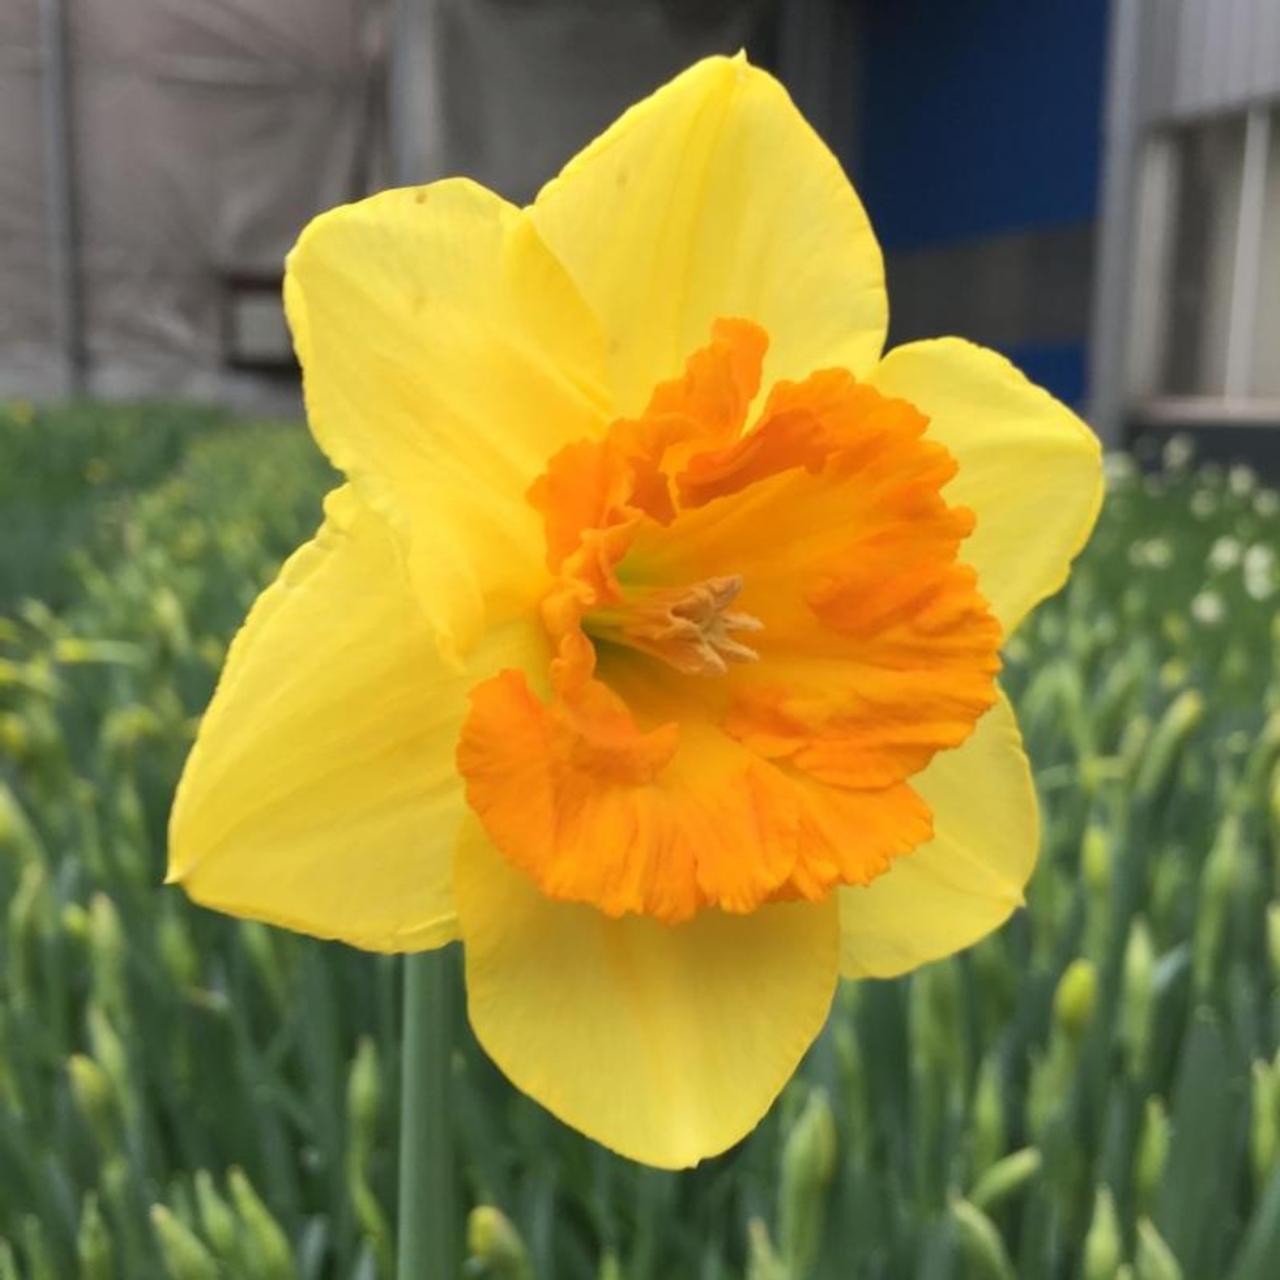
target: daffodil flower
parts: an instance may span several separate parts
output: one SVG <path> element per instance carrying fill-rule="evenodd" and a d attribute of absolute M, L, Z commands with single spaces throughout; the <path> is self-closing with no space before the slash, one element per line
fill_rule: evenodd
<path fill-rule="evenodd" d="M 180 786 L 171 823 L 171 877 L 203 904 L 374 950 L 414 951 L 463 942 L 470 1024 L 506 1075 L 559 1117 L 616 1151 L 656 1165 L 684 1166 L 733 1145 L 759 1120 L 823 1025 L 838 977 L 894 975 L 973 943 L 1016 909 L 1037 854 L 1037 806 L 1016 723 L 996 683 L 1000 645 L 1033 605 L 1061 585 L 1098 512 L 1100 449 L 1082 422 L 998 355 L 953 338 L 883 352 L 887 315 L 881 255 L 854 189 L 775 80 L 738 58 L 703 60 L 621 117 L 522 210 L 462 179 L 385 193 L 317 217 L 289 256 L 285 292 L 314 436 L 347 482 L 327 499 L 323 526 L 257 601 L 233 647 Z"/>

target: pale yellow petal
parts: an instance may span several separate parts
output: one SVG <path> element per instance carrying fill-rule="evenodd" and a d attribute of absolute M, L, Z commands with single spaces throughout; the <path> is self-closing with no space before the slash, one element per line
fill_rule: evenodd
<path fill-rule="evenodd" d="M 1039 820 L 1035 793 L 1013 711 L 1004 697 L 979 721 L 973 736 L 959 748 L 939 754 L 912 784 L 934 811 L 935 837 L 927 844 L 894 862 L 889 871 L 866 887 L 848 887 L 837 890 L 841 936 L 841 973 L 847 977 L 889 977 L 968 947 L 1004 922 L 1023 901 L 1023 889 L 1035 865 L 1039 841 Z"/>
<path fill-rule="evenodd" d="M 708 910 L 686 925 L 667 926 L 645 917 L 610 918 L 590 906 L 551 901 L 501 857 L 473 821 L 465 824 L 456 867 L 458 907 L 465 949 L 469 1015 L 481 1044 L 514 1083 L 567 1123 L 627 1157 L 662 1167 L 685 1167 L 731 1146 L 755 1127 L 825 1022 L 835 984 L 837 941 L 835 902 L 774 905 L 741 917 Z"/>
<path fill-rule="evenodd" d="M 382 951 L 416 950 L 440 945 L 456 936 L 452 878 L 453 848 L 465 803 L 453 755 L 468 689 L 501 666 L 545 663 L 545 644 L 531 624 L 497 630 L 476 647 L 465 670 L 443 662 L 410 587 L 398 546 L 387 525 L 348 488 L 329 495 L 324 524 L 314 540 L 298 551 L 256 603 L 235 642 L 180 784 L 171 820 L 169 877 L 198 902 L 221 910 Z"/>
<path fill-rule="evenodd" d="M 286 305 L 301 363 L 309 422 L 324 450 L 370 503 L 388 518 L 408 546 L 413 577 L 432 625 L 461 648 L 475 638 L 486 615 L 518 612 L 538 596 L 542 582 L 541 528 L 524 492 L 561 445 L 599 431 L 608 400 L 602 332 L 563 270 L 543 244 L 527 215 L 474 183 L 451 179 L 420 188 L 391 191 L 323 214 L 308 226 L 289 256 L 285 286 Z"/>
<path fill-rule="evenodd" d="M 763 325 L 771 340 L 764 371 L 765 388 L 778 378 L 801 378 L 820 366 L 841 365 L 861 374 L 881 353 L 887 318 L 881 255 L 862 206 L 838 163 L 773 78 L 739 58 L 714 57 L 700 62 L 634 107 L 584 150 L 540 194 L 531 211 L 538 228 L 609 329 L 618 410 L 629 415 L 642 409 L 655 382 L 677 375 L 690 352 L 706 344 L 715 317 L 741 316 Z"/>
<path fill-rule="evenodd" d="M 979 572 L 980 588 L 1008 635 L 1032 607 L 1064 584 L 1072 558 L 1082 549 L 1095 523 L 1104 491 L 1099 440 L 1076 415 L 996 353 L 953 337 L 904 345 L 888 353 L 870 379 L 884 393 L 910 401 L 931 419 L 929 434 L 953 452 L 960 470 L 944 492 L 949 502 L 973 509 L 978 524 L 960 553 Z"/>

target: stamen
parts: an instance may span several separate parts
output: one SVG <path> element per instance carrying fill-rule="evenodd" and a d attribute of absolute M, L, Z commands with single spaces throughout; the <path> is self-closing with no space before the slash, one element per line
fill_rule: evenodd
<path fill-rule="evenodd" d="M 583 620 L 583 629 L 595 638 L 621 644 L 661 659 L 685 675 L 725 674 L 730 662 L 750 662 L 758 660 L 757 652 L 737 638 L 737 634 L 762 631 L 764 625 L 752 615 L 728 610 L 743 588 L 741 574 L 711 578 L 688 587 L 635 589 L 626 591 L 619 606 L 591 612 Z"/>

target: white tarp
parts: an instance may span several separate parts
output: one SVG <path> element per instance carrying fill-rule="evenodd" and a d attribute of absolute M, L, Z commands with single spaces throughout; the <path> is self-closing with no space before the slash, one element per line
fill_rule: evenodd
<path fill-rule="evenodd" d="M 521 201 L 622 107 L 704 52 L 742 46 L 763 9 L 762 0 L 102 0 L 100 0 L 60 0 L 66 20 L 78 297 L 89 393 L 116 396 L 191 395 L 217 397 L 263 384 L 228 372 L 228 281 L 255 275 L 270 282 L 299 229 L 315 212 L 389 183 L 388 49 L 394 50 L 399 168 L 424 177 L 463 172 Z M 59 335 L 57 238 L 51 234 L 47 125 L 42 100 L 41 0 L 0 0 L 0 395 L 52 396 L 66 390 Z"/>

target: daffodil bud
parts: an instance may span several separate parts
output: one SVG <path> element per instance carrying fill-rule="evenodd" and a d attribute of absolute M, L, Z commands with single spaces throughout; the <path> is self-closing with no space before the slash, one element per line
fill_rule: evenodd
<path fill-rule="evenodd" d="M 1015 1280 L 1015 1273 L 999 1232 L 988 1216 L 967 1200 L 956 1198 L 950 1202 L 950 1215 L 955 1228 L 960 1251 L 967 1265 L 966 1274 L 977 1280 Z"/>
<path fill-rule="evenodd" d="M 131 1092 L 131 1073 L 126 1047 L 109 1019 L 96 1004 L 90 1006 L 87 1018 L 92 1055 L 110 1083 L 117 1102 L 128 1118 L 136 1108 L 136 1101 Z"/>
<path fill-rule="evenodd" d="M 1228 813 L 1202 869 L 1200 901 L 1192 947 L 1194 982 L 1197 990 L 1203 992 L 1212 984 L 1227 925 L 1231 898 L 1239 871 L 1240 819 L 1234 814 Z"/>
<path fill-rule="evenodd" d="M 219 1268 L 216 1260 L 196 1234 L 162 1204 L 154 1204 L 150 1211 L 150 1219 L 169 1280 L 219 1280 Z"/>
<path fill-rule="evenodd" d="M 77 1236 L 76 1248 L 80 1280 L 114 1280 L 115 1271 L 111 1238 L 98 1204 L 97 1196 L 91 1191 L 85 1196 Z"/>
<path fill-rule="evenodd" d="M 1011 1198 L 1039 1175 L 1044 1161 L 1038 1148 L 1028 1147 L 1012 1153 L 992 1164 L 976 1182 L 968 1198 L 973 1205 L 984 1212 L 992 1211 Z"/>
<path fill-rule="evenodd" d="M 28 1215 L 22 1219 L 21 1230 L 21 1241 L 26 1263 L 26 1275 L 29 1280 L 59 1280 L 41 1221 L 33 1215 Z"/>
<path fill-rule="evenodd" d="M 21 863 L 30 863 L 44 860 L 39 840 L 33 827 L 11 789 L 0 779 L 0 850 L 15 854 Z M 0 742 L 0 758 L 4 757 L 3 742 Z"/>
<path fill-rule="evenodd" d="M 1252 1120 L 1250 1134 L 1250 1145 L 1255 1187 L 1264 1187 L 1280 1156 L 1280 1052 L 1272 1062 L 1256 1061 L 1252 1065 L 1251 1088 Z"/>
<path fill-rule="evenodd" d="M 48 909 L 47 875 L 42 862 L 31 861 L 24 866 L 8 909 L 9 987 L 17 1001 L 28 1002 L 35 987 L 36 949 L 45 930 L 45 919 Z"/>
<path fill-rule="evenodd" d="M 233 1167 L 228 1176 L 228 1184 L 232 1200 L 244 1231 L 245 1251 L 255 1269 L 251 1273 L 263 1280 L 297 1280 L 291 1245 L 286 1236 L 241 1169 Z"/>
<path fill-rule="evenodd" d="M 1105 896 L 1110 887 L 1112 858 L 1111 837 L 1108 830 L 1100 824 L 1091 822 L 1086 829 L 1081 848 L 1081 873 L 1086 887 L 1091 895 Z"/>
<path fill-rule="evenodd" d="M 204 1235 L 219 1258 L 228 1263 L 239 1256 L 239 1228 L 235 1214 L 219 1191 L 209 1170 L 201 1169 L 196 1172 L 194 1180 L 195 1202 Z"/>
<path fill-rule="evenodd" d="M 1117 751 L 1117 755 L 1121 763 L 1123 778 L 1135 778 L 1145 757 L 1153 730 L 1152 722 L 1148 716 L 1141 712 L 1127 719 L 1121 733 Z"/>
<path fill-rule="evenodd" d="M 361 1037 L 349 1074 L 347 1094 L 351 1144 L 361 1151 L 370 1151 L 375 1144 L 378 1118 L 380 1079 L 376 1046 L 369 1037 Z"/>
<path fill-rule="evenodd" d="M 1150 1037 L 1154 998 L 1155 951 L 1150 931 L 1144 919 L 1139 916 L 1132 923 L 1124 952 L 1119 1030 L 1121 1042 L 1130 1073 L 1136 1077 L 1144 1071 Z"/>
<path fill-rule="evenodd" d="M 826 1195 L 834 1171 L 836 1151 L 835 1121 L 824 1089 L 813 1088 L 786 1139 L 783 1151 L 779 1203 L 779 1233 L 782 1256 L 795 1275 L 806 1275 L 818 1251 L 824 1222 Z"/>
<path fill-rule="evenodd" d="M 1151 1221 L 1144 1217 L 1139 1220 L 1137 1226 L 1137 1242 L 1135 1254 L 1135 1266 L 1136 1280 L 1182 1280 L 1182 1270 L 1174 1255 Z"/>
<path fill-rule="evenodd" d="M 970 1130 L 972 1137 L 972 1168 L 975 1174 L 980 1174 L 994 1164 L 1004 1151 L 1006 1140 L 1006 1127 L 999 1059 L 990 1053 L 982 1062 L 977 1073 Z"/>
<path fill-rule="evenodd" d="M 118 1108 L 114 1089 L 111 1082 L 98 1063 L 86 1055 L 74 1054 L 67 1060 L 72 1094 L 77 1107 L 91 1131 L 101 1151 L 108 1152 L 115 1146 L 118 1117 Z"/>
<path fill-rule="evenodd" d="M 22 1280 L 18 1270 L 12 1247 L 7 1241 L 0 1239 L 0 1280 Z"/>
<path fill-rule="evenodd" d="M 64 935 L 75 945 L 79 946 L 87 942 L 89 934 L 89 914 L 80 903 L 71 902 L 64 905 L 61 912 L 61 923 Z"/>
<path fill-rule="evenodd" d="M 1108 1187 L 1100 1186 L 1096 1192 L 1092 1217 L 1085 1241 L 1082 1280 L 1114 1280 L 1123 1258 L 1123 1242 L 1112 1193 Z"/>
<path fill-rule="evenodd" d="M 1146 1211 L 1151 1208 L 1163 1178 L 1171 1140 L 1169 1120 L 1164 1105 L 1158 1097 L 1152 1096 L 1146 1100 L 1141 1132 L 1135 1159 L 1134 1182 L 1137 1203 L 1140 1209 Z"/>
<path fill-rule="evenodd" d="M 94 893 L 89 910 L 89 938 L 94 999 L 103 1010 L 121 1025 L 126 1025 L 130 1013 L 126 979 L 126 945 L 123 930 L 115 904 L 106 893 Z"/>
<path fill-rule="evenodd" d="M 533 1271 L 526 1247 L 518 1231 L 502 1211 L 494 1206 L 481 1205 L 472 1210 L 468 1217 L 467 1228 L 468 1251 L 471 1259 L 483 1267 L 482 1274 L 498 1280 L 532 1280 Z"/>
<path fill-rule="evenodd" d="M 747 1228 L 748 1242 L 748 1254 L 746 1280 L 793 1280 L 792 1276 L 773 1248 L 766 1225 L 761 1218 L 756 1217 L 749 1220 Z"/>
<path fill-rule="evenodd" d="M 1085 833 L 1081 848 L 1081 873 L 1086 895 L 1085 936 L 1083 948 L 1087 955 L 1100 960 L 1104 954 L 1111 911 L 1112 851 L 1110 833 L 1098 823 L 1090 823 Z"/>
<path fill-rule="evenodd" d="M 1196 689 L 1185 689 L 1169 705 L 1152 733 L 1138 767 L 1134 790 L 1136 802 L 1148 807 L 1172 781 L 1183 746 L 1202 721 L 1204 713 L 1204 699 Z"/>
<path fill-rule="evenodd" d="M 1055 992 L 1053 1005 L 1056 1024 L 1072 1042 L 1078 1042 L 1083 1036 L 1088 1027 L 1095 1003 L 1097 986 L 1097 973 L 1093 962 L 1081 957 L 1074 960 L 1069 964 L 1060 979 Z"/>

